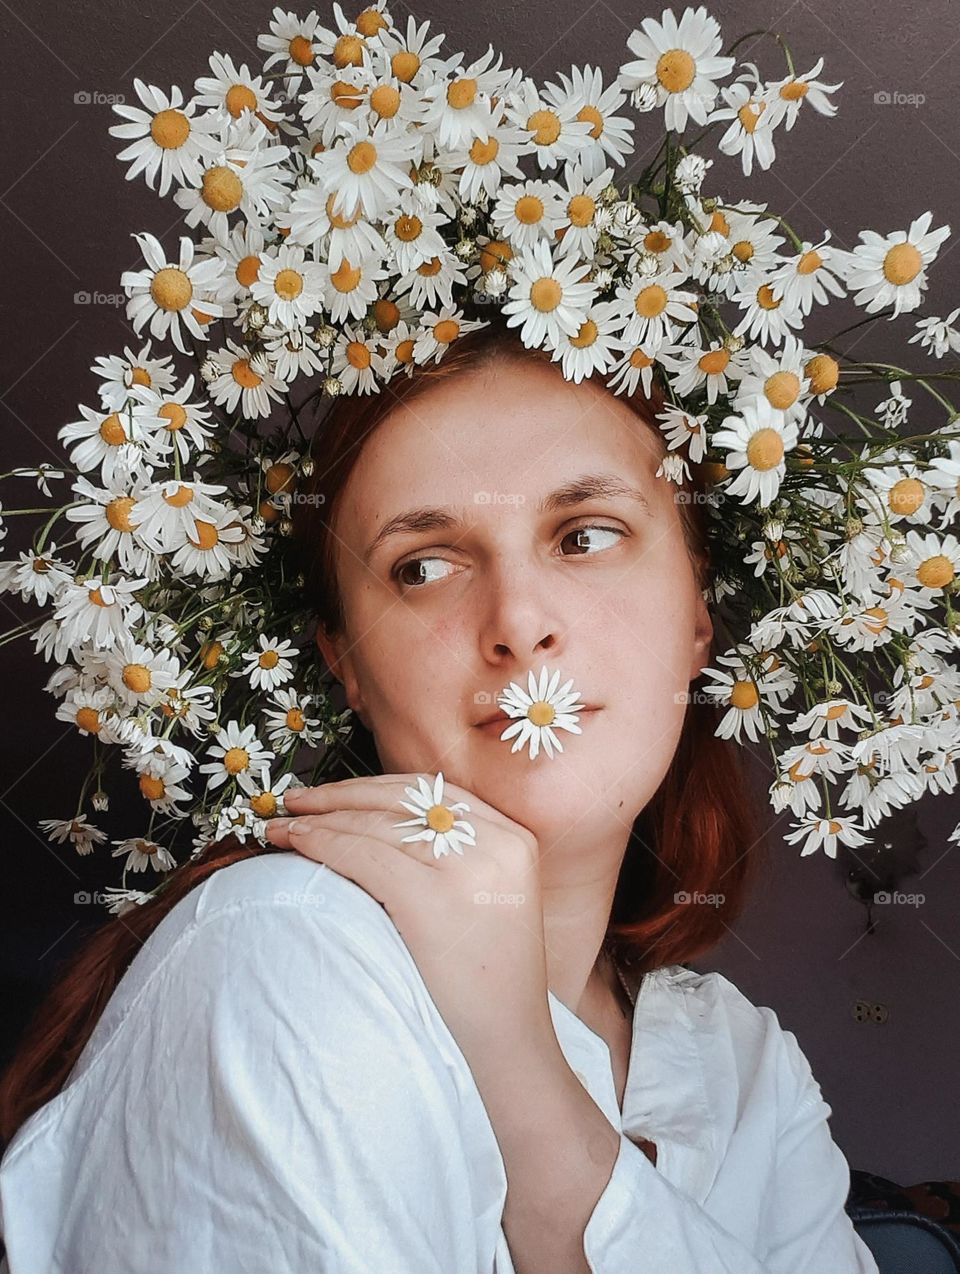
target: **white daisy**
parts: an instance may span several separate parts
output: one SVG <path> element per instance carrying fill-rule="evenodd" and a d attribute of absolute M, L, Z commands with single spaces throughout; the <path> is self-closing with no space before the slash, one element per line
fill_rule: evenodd
<path fill-rule="evenodd" d="M 237 670 L 231 675 L 247 677 L 251 688 L 273 691 L 293 678 L 293 660 L 298 652 L 290 640 L 280 640 L 260 634 L 258 640 L 260 651 L 244 652 L 242 656 L 245 666 Z"/>
<path fill-rule="evenodd" d="M 445 77 L 423 87 L 424 113 L 421 120 L 421 130 L 435 137 L 437 146 L 445 150 L 467 147 L 475 137 L 489 136 L 492 119 L 490 101 L 493 96 L 501 96 L 510 79 L 510 72 L 501 71 L 502 54 L 496 54 L 496 65 L 490 66 L 495 54 L 491 44 L 485 54 L 465 67 L 459 68 L 449 82 Z"/>
<path fill-rule="evenodd" d="M 454 70 L 460 58 L 457 54 L 448 59 L 436 56 L 445 39 L 445 35 L 437 35 L 427 38 L 430 21 L 424 21 L 419 27 L 412 15 L 408 15 L 405 34 L 395 27 L 384 28 L 380 33 L 380 45 L 390 62 L 392 72 L 402 82 L 421 89 L 440 80 L 445 80 L 448 72 Z"/>
<path fill-rule="evenodd" d="M 67 423 L 58 430 L 58 438 L 72 448 L 69 452 L 70 461 L 83 474 L 100 467 L 103 482 L 110 483 L 120 476 L 132 474 L 144 465 L 159 465 L 172 447 L 166 431 L 167 421 L 161 417 L 154 403 L 129 400 L 125 409 L 103 413 L 78 405 L 83 419 Z"/>
<path fill-rule="evenodd" d="M 304 17 L 288 12 L 277 6 L 269 22 L 269 31 L 257 35 L 257 47 L 270 55 L 263 60 L 262 69 L 265 75 L 279 62 L 281 71 L 286 72 L 284 90 L 290 98 L 298 96 L 305 69 L 316 65 L 318 51 L 313 42 L 320 21 L 315 10 Z"/>
<path fill-rule="evenodd" d="M 344 256 L 335 269 L 330 262 L 320 262 L 325 287 L 324 304 L 333 323 L 340 323 L 349 318 L 358 321 L 365 318 L 368 308 L 378 297 L 378 283 L 390 277 L 388 270 L 380 268 L 378 259 L 371 257 L 354 260 Z"/>
<path fill-rule="evenodd" d="M 199 402 L 189 401 L 193 392 L 195 378 L 192 372 L 182 386 L 176 390 L 157 391 L 150 387 L 135 384 L 128 392 L 134 400 L 151 409 L 157 419 L 163 421 L 165 433 L 172 443 L 181 462 L 186 462 L 191 459 L 191 446 L 197 454 L 207 451 L 207 443 L 214 431 L 209 427 L 212 413 L 208 407 Z M 164 433 L 158 432 L 158 441 L 164 439 Z"/>
<path fill-rule="evenodd" d="M 658 355 L 659 361 L 674 372 L 671 383 L 676 394 L 684 399 L 705 384 L 708 405 L 714 405 L 720 395 L 727 396 L 732 390 L 731 381 L 740 381 L 745 374 L 745 359 L 731 353 L 723 341 L 712 343 L 709 348 L 683 346 L 675 356 L 662 351 Z"/>
<path fill-rule="evenodd" d="M 707 413 L 697 415 L 677 406 L 667 404 L 656 418 L 670 450 L 685 448 L 690 461 L 695 464 L 700 463 L 704 457 L 707 438 L 706 426 L 709 418 Z"/>
<path fill-rule="evenodd" d="M 183 187 L 174 194 L 174 202 L 185 211 L 185 224 L 192 229 L 202 223 L 218 241 L 225 239 L 230 232 L 230 216 L 240 214 L 246 223 L 269 219 L 271 214 L 284 208 L 289 198 L 290 175 L 286 165 L 288 148 L 266 143 L 267 129 L 262 121 L 248 117 L 244 125 L 232 129 L 228 144 L 208 161 L 197 185 Z"/>
<path fill-rule="evenodd" d="M 272 409 L 271 402 L 281 402 L 287 386 L 272 372 L 264 352 L 252 353 L 244 346 L 238 344 L 228 337 L 227 346 L 208 355 L 216 374 L 207 387 L 212 401 L 234 411 L 240 402 L 240 413 L 247 418 L 268 417 Z"/>
<path fill-rule="evenodd" d="M 260 818 L 265 819 L 270 818 L 283 811 L 282 797 L 287 788 L 292 785 L 296 787 L 303 786 L 293 773 L 289 772 L 272 781 L 269 765 L 263 765 L 257 773 L 246 770 L 237 774 L 238 784 L 247 796 L 251 809 Z"/>
<path fill-rule="evenodd" d="M 415 814 L 414 818 L 392 824 L 393 827 L 415 827 L 423 829 L 400 838 L 402 843 L 425 841 L 431 844 L 434 858 L 438 859 L 452 851 L 462 856 L 464 845 L 476 845 L 475 830 L 470 823 L 456 817 L 458 813 L 469 812 L 470 806 L 465 802 L 443 803 L 443 774 L 439 771 L 431 786 L 422 775 L 417 778 L 417 789 L 407 785 L 404 790 L 411 801 L 400 801 L 401 806 Z"/>
<path fill-rule="evenodd" d="M 775 95 L 775 107 L 779 116 L 785 120 L 785 130 L 790 131 L 795 123 L 803 103 L 807 101 L 813 109 L 824 116 L 831 117 L 836 114 L 837 105 L 826 95 L 837 91 L 843 85 L 842 81 L 832 85 L 821 83 L 816 78 L 824 64 L 821 56 L 810 71 L 799 75 L 791 74 L 781 80 L 768 83 L 767 88 L 770 93 Z"/>
<path fill-rule="evenodd" d="M 853 292 L 855 303 L 864 307 L 867 313 L 876 313 L 890 304 L 894 307 L 891 320 L 901 313 L 915 310 L 921 303 L 927 286 L 926 269 L 936 258 L 940 247 L 950 234 L 950 225 L 945 225 L 934 231 L 929 230 L 933 214 L 928 211 L 912 222 L 908 231 L 896 231 L 884 237 L 871 230 L 860 231 L 859 237 L 862 241 L 850 251 L 840 254 L 848 288 Z"/>
<path fill-rule="evenodd" d="M 806 403 L 809 398 L 809 378 L 806 373 L 806 354 L 800 341 L 791 334 L 786 338 L 782 349 L 774 355 L 755 345 L 746 350 L 745 367 L 733 404 L 734 409 L 756 397 L 763 397 L 785 422 L 801 423 L 806 415 Z"/>
<path fill-rule="evenodd" d="M 714 111 L 711 116 L 711 122 L 728 119 L 732 121 L 718 143 L 719 150 L 730 156 L 740 155 L 744 176 L 751 176 L 754 158 L 763 170 L 769 169 L 776 157 L 773 135 L 777 120 L 769 102 L 763 94 L 753 94 L 747 84 L 740 82 L 722 89 L 723 98 L 727 105 Z"/>
<path fill-rule="evenodd" d="M 554 168 L 565 160 L 573 162 L 591 143 L 592 124 L 576 117 L 581 101 L 574 91 L 564 91 L 555 86 L 551 100 L 546 98 L 532 79 L 525 77 L 518 88 L 507 96 L 505 104 L 506 117 L 525 134 L 529 144 L 524 153 L 535 154 L 539 170 Z"/>
<path fill-rule="evenodd" d="M 819 243 L 815 246 L 809 241 L 804 241 L 798 253 L 770 271 L 768 276 L 774 295 L 783 298 L 791 307 L 798 305 L 804 315 L 809 314 L 814 303 L 829 304 L 830 296 L 839 297 L 846 295 L 844 285 L 837 276 L 841 268 L 835 259 L 835 250 L 826 246 L 832 234 L 828 229 Z"/>
<path fill-rule="evenodd" d="M 246 538 L 246 532 L 232 511 L 225 510 L 216 517 L 195 518 L 191 529 L 186 533 L 186 541 L 175 550 L 170 560 L 171 567 L 189 575 L 195 574 L 212 580 L 221 579 L 235 564 L 235 548 Z"/>
<path fill-rule="evenodd" d="M 534 179 L 518 183 L 511 183 L 501 187 L 497 201 L 490 214 L 491 224 L 510 240 L 515 249 L 530 248 L 542 239 L 546 239 L 551 243 L 555 242 L 557 229 L 564 223 L 563 188 L 553 181 Z"/>
<path fill-rule="evenodd" d="M 517 736 L 511 748 L 511 755 L 529 744 L 529 760 L 534 760 L 538 754 L 541 742 L 548 757 L 552 758 L 554 746 L 559 753 L 564 749 L 553 731 L 561 729 L 580 735 L 583 731 L 577 724 L 579 710 L 586 705 L 578 702 L 578 692 L 569 690 L 573 683 L 572 677 L 558 688 L 561 673 L 558 668 L 549 676 L 546 665 L 542 665 L 538 681 L 532 669 L 528 671 L 528 691 L 513 681 L 497 695 L 498 704 L 509 717 L 521 719 L 508 726 L 499 737 L 502 741 Z"/>
<path fill-rule="evenodd" d="M 621 344 L 624 351 L 620 358 L 614 363 L 612 373 L 607 383 L 617 394 L 633 395 L 640 383 L 644 395 L 649 398 L 652 392 L 653 376 L 657 363 L 658 351 L 662 348 L 675 348 L 667 341 L 663 347 L 655 341 L 647 340 L 638 342 L 624 340 L 621 335 Z"/>
<path fill-rule="evenodd" d="M 715 732 L 718 737 L 742 742 L 741 731 L 752 742 L 756 742 L 765 731 L 763 712 L 773 716 L 782 706 L 782 700 L 788 692 L 788 683 L 777 671 L 768 676 L 752 671 L 748 666 L 744 658 L 734 652 L 717 656 L 716 662 L 725 666 L 719 670 L 709 667 L 702 668 L 702 675 L 713 678 L 713 683 L 704 683 L 702 691 L 726 709 Z"/>
<path fill-rule="evenodd" d="M 216 289 L 223 275 L 223 262 L 216 256 L 194 263 L 195 244 L 186 236 L 181 236 L 178 265 L 168 264 L 163 247 L 153 235 L 144 232 L 132 235 L 137 241 L 148 267 L 144 270 L 122 272 L 120 281 L 129 298 L 125 313 L 138 335 L 149 317 L 151 335 L 160 341 L 169 335 L 177 349 L 186 354 L 191 353 L 182 341 L 181 321 L 197 340 L 206 340 L 206 333 L 194 313 L 194 305 L 201 306 L 203 314 L 212 317 L 224 317 L 225 306 L 208 298 L 204 294 Z"/>
<path fill-rule="evenodd" d="M 960 567 L 960 541 L 952 534 L 941 536 L 930 532 L 923 536 L 912 530 L 906 533 L 906 553 L 903 564 L 909 572 L 908 582 L 917 584 L 920 588 L 935 591 L 943 590 L 953 582 Z"/>
<path fill-rule="evenodd" d="M 668 271 L 649 277 L 637 277 L 628 283 L 618 285 L 615 298 L 628 318 L 623 333 L 623 342 L 660 344 L 675 337 L 674 321 L 693 324 L 698 316 L 695 309 L 696 294 L 681 288 L 687 277 L 679 272 Z"/>
<path fill-rule="evenodd" d="M 231 720 L 216 734 L 216 743 L 208 749 L 208 754 L 215 759 L 199 766 L 199 772 L 208 774 L 207 787 L 212 790 L 243 773 L 259 772 L 263 764 L 274 759 L 274 753 L 264 747 L 256 736 L 256 728 L 253 723 L 243 727 L 235 720 Z"/>
<path fill-rule="evenodd" d="M 467 280 L 456 254 L 446 247 L 442 252 L 398 278 L 394 287 L 394 295 L 408 298 L 410 305 L 421 311 L 442 306 L 453 306 L 453 284 L 466 284 Z"/>
<path fill-rule="evenodd" d="M 317 372 L 325 372 L 327 365 L 326 351 L 311 333 L 313 329 L 299 327 L 291 329 L 265 327 L 261 333 L 267 358 L 277 379 L 289 384 L 299 376 L 309 376 Z"/>
<path fill-rule="evenodd" d="M 148 339 L 137 355 L 125 345 L 123 357 L 118 355 L 98 356 L 90 369 L 105 381 L 99 388 L 101 402 L 107 412 L 119 412 L 124 406 L 131 388 L 137 386 L 153 390 L 158 394 L 172 392 L 175 384 L 172 354 L 156 358 L 151 357 L 152 342 Z"/>
<path fill-rule="evenodd" d="M 122 570 L 139 574 L 151 579 L 156 577 L 157 565 L 149 546 L 140 539 L 134 509 L 144 487 L 142 479 L 132 484 L 126 479 L 117 480 L 107 488 L 98 488 L 81 476 L 75 480 L 73 490 L 81 499 L 64 509 L 67 519 L 80 524 L 77 539 L 84 548 L 92 551 L 94 557 L 103 561 L 116 560 Z"/>
<path fill-rule="evenodd" d="M 764 396 L 741 405 L 741 415 L 727 415 L 711 439 L 713 447 L 727 452 L 723 462 L 729 470 L 741 470 L 734 481 L 724 487 L 724 495 L 741 497 L 743 505 L 757 500 L 760 508 L 768 507 L 775 499 L 786 471 L 785 453 L 795 447 L 798 440 L 798 430 L 795 423 L 784 421 L 781 413 L 775 410 Z"/>
<path fill-rule="evenodd" d="M 594 302 L 588 309 L 578 331 L 574 334 L 561 334 L 550 361 L 561 361 L 562 375 L 577 384 L 596 371 L 606 373 L 610 371 L 620 356 L 623 347 L 619 335 L 622 324 L 619 308 L 614 302 Z"/>
<path fill-rule="evenodd" d="M 518 161 L 528 148 L 526 130 L 510 126 L 494 115 L 488 134 L 474 137 L 466 149 L 451 152 L 451 156 L 460 172 L 458 192 L 461 202 L 474 204 L 484 195 L 492 199 L 497 193 L 505 175 L 523 180 L 523 171 Z"/>
<path fill-rule="evenodd" d="M 558 253 L 562 256 L 576 254 L 585 259 L 591 259 L 595 254 L 599 230 L 596 218 L 601 193 L 613 176 L 613 170 L 607 167 L 591 180 L 587 179 L 579 163 L 567 163 L 564 168 L 566 191 L 563 196 L 563 210 L 558 229 L 560 234 Z"/>
<path fill-rule="evenodd" d="M 730 74 L 736 60 L 732 57 L 717 56 L 722 45 L 719 25 L 702 6 L 695 10 L 687 7 L 678 25 L 672 10 L 664 9 L 659 22 L 650 17 L 643 19 L 640 30 L 635 29 L 627 39 L 628 47 L 638 60 L 623 63 L 619 72 L 619 84 L 627 91 L 649 86 L 655 90 L 657 106 L 665 106 L 665 122 L 667 129 L 683 133 L 689 116 L 699 125 L 705 125 L 719 90 L 714 79 Z"/>
<path fill-rule="evenodd" d="M 930 317 L 918 320 L 916 324 L 917 332 L 909 338 L 908 343 L 920 342 L 922 348 L 939 359 L 949 352 L 960 353 L 960 331 L 954 325 L 960 313 L 959 306 L 944 318 Z"/>
<path fill-rule="evenodd" d="M 608 159 L 622 166 L 627 156 L 632 155 L 634 147 L 633 137 L 634 123 L 632 119 L 614 114 L 627 99 L 616 82 L 604 90 L 602 71 L 588 63 L 583 67 L 572 65 L 569 79 L 563 72 L 558 72 L 562 90 L 548 80 L 542 94 L 546 103 L 558 107 L 571 98 L 578 99 L 580 103 L 575 119 L 590 124 L 588 142 L 579 153 L 578 160 L 586 180 L 591 181 L 605 169 Z"/>
<path fill-rule="evenodd" d="M 337 378 L 344 392 L 364 394 L 379 392 L 381 385 L 387 378 L 387 365 L 378 348 L 378 340 L 361 326 L 345 324 L 336 339 L 331 362 L 331 374 Z"/>
<path fill-rule="evenodd" d="M 396 202 L 402 189 L 411 189 L 413 184 L 407 169 L 417 158 L 417 139 L 395 130 L 388 121 L 380 121 L 371 126 L 368 122 L 344 126 L 345 134 L 330 148 L 317 154 L 313 166 L 322 193 L 335 193 L 332 211 L 349 218 L 358 211 L 372 221 L 385 219 Z"/>
<path fill-rule="evenodd" d="M 792 845 L 804 840 L 800 856 L 806 856 L 821 848 L 828 857 L 836 858 L 838 842 L 848 846 L 855 847 L 870 843 L 869 838 L 862 835 L 851 818 L 847 817 L 828 818 L 808 813 L 794 831 L 784 835 L 783 839 Z"/>
<path fill-rule="evenodd" d="M 189 534 L 193 533 L 196 519 L 216 520 L 226 513 L 226 507 L 213 498 L 226 492 L 225 485 L 174 479 L 167 479 L 144 490 L 131 510 L 131 520 L 136 521 L 138 537 L 155 552 L 162 553 L 172 552 L 186 542 Z"/>
<path fill-rule="evenodd" d="M 156 842 L 142 837 L 132 837 L 112 842 L 118 847 L 112 851 L 112 857 L 126 856 L 123 871 L 143 872 L 149 865 L 157 871 L 168 871 L 177 866 L 176 860 L 171 853 Z"/>
<path fill-rule="evenodd" d="M 18 559 L 0 564 L 0 592 L 17 592 L 22 599 L 35 601 L 39 606 L 44 606 L 57 595 L 63 585 L 72 579 L 73 571 L 56 558 L 57 546 L 51 542 L 40 554 L 31 548 L 19 554 Z"/>
<path fill-rule="evenodd" d="M 873 715 L 868 709 L 845 698 L 833 698 L 816 704 L 789 723 L 789 728 L 795 732 L 804 731 L 810 739 L 817 739 L 824 735 L 831 740 L 838 740 L 840 728 L 856 732 L 871 727 L 873 722 Z"/>
<path fill-rule="evenodd" d="M 307 746 L 315 746 L 320 740 L 320 718 L 307 714 L 314 696 L 301 694 L 294 687 L 276 691 L 270 701 L 276 706 L 264 710 L 264 716 L 267 722 L 267 737 L 272 747 L 284 752 L 302 743 Z"/>
<path fill-rule="evenodd" d="M 81 856 L 92 852 L 95 844 L 103 843 L 107 838 L 106 834 L 88 823 L 86 815 L 81 814 L 74 818 L 66 820 L 50 819 L 39 820 L 38 824 L 47 834 L 49 840 L 59 843 L 70 842 Z"/>
<path fill-rule="evenodd" d="M 696 277 L 712 289 L 729 299 L 740 289 L 747 271 L 759 271 L 767 278 L 771 277 L 783 262 L 777 250 L 785 241 L 779 230 L 778 222 L 762 215 L 765 210 L 765 206 L 742 200 L 735 205 L 720 205 L 710 213 L 699 217 L 705 232 L 723 234 L 729 246 L 727 257 L 732 266 L 723 273 L 706 263 L 695 265 L 700 272 Z"/>
<path fill-rule="evenodd" d="M 462 310 L 452 306 L 443 307 L 437 312 L 425 312 L 421 318 L 421 326 L 414 348 L 414 357 L 419 365 L 432 360 L 438 364 L 452 342 L 473 331 L 489 326 L 488 322 L 465 319 Z"/>
<path fill-rule="evenodd" d="M 181 806 L 192 798 L 189 790 L 182 785 L 182 781 L 190 776 L 188 768 L 182 764 L 157 756 L 150 758 L 146 768 L 138 776 L 138 786 L 142 796 L 154 811 L 182 817 L 184 813 Z M 125 764 L 129 764 L 126 757 Z"/>
<path fill-rule="evenodd" d="M 219 149 L 217 121 L 207 115 L 194 117 L 198 102 L 192 101 L 184 106 L 182 90 L 173 85 L 169 97 L 159 89 L 134 78 L 134 88 L 146 110 L 124 104 L 113 104 L 112 111 L 132 122 L 110 126 L 109 135 L 124 139 L 138 139 L 118 153 L 117 159 L 133 161 L 125 176 L 129 181 L 145 170 L 147 183 L 152 191 L 155 173 L 160 169 L 159 196 L 166 196 L 173 178 L 181 184 L 198 184 L 202 161 Z"/>
<path fill-rule="evenodd" d="M 527 347 L 542 346 L 546 340 L 555 349 L 563 334 L 576 335 L 585 321 L 586 313 L 596 296 L 596 286 L 592 283 L 583 281 L 590 272 L 590 263 L 576 263 L 568 259 L 558 262 L 553 261 L 547 242 L 541 240 L 533 247 L 525 250 L 511 261 L 508 272 L 515 281 L 509 292 L 510 299 L 502 306 L 509 327 L 521 326 L 520 337 Z"/>
<path fill-rule="evenodd" d="M 268 321 L 286 328 L 303 324 L 321 309 L 324 295 L 324 279 L 321 265 L 307 260 L 303 248 L 284 243 L 274 250 L 266 250 L 260 254 L 260 266 L 257 278 L 249 285 L 254 299 L 268 310 Z"/>
<path fill-rule="evenodd" d="M 386 220 L 384 227 L 384 237 L 391 251 L 392 259 L 396 264 L 398 272 L 405 273 L 428 261 L 445 250 L 446 244 L 440 232 L 442 227 L 449 224 L 449 220 L 443 212 L 425 207 L 414 189 L 401 192 L 397 206 L 397 212 Z"/>
<path fill-rule="evenodd" d="M 264 89 L 261 76 L 252 77 L 245 63 L 237 69 L 231 57 L 214 51 L 207 59 L 213 75 L 199 77 L 194 81 L 195 104 L 211 108 L 208 115 L 220 125 L 241 118 L 244 111 L 255 115 L 262 121 L 275 126 L 285 118 L 282 106 L 269 100 L 269 90 Z"/>
<path fill-rule="evenodd" d="M 776 295 L 766 274 L 758 267 L 748 269 L 737 277 L 733 299 L 744 312 L 744 317 L 733 331 L 733 336 L 744 336 L 764 344 L 781 345 L 791 331 L 802 326 L 802 315 L 797 303 L 792 304 Z"/>
<path fill-rule="evenodd" d="M 133 595 L 149 581 L 144 578 L 128 579 L 112 574 L 107 580 L 93 578 L 80 582 L 71 581 L 65 582 L 57 597 L 52 618 L 35 636 L 38 648 L 48 656 L 52 651 L 58 663 L 63 663 L 69 650 L 87 641 L 94 650 L 109 649 L 143 614 L 143 608 Z"/>

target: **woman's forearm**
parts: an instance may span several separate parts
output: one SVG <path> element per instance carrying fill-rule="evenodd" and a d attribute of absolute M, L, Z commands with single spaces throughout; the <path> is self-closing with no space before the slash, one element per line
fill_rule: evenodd
<path fill-rule="evenodd" d="M 470 1064 L 504 1159 L 508 1187 L 502 1223 L 517 1274 L 591 1274 L 583 1250 L 583 1232 L 597 1203 L 609 1181 L 620 1148 L 620 1133 L 614 1128 L 569 1067 L 559 1045 L 554 1049 L 512 1049 L 501 1040 L 493 1057 Z"/>

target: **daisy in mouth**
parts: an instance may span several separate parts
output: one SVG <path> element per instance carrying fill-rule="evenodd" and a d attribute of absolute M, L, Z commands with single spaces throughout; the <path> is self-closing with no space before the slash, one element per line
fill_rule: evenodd
<path fill-rule="evenodd" d="M 548 678 L 547 668 L 543 665 L 537 681 L 532 670 L 528 671 L 528 688 L 526 692 L 513 681 L 498 697 L 499 706 L 512 718 L 518 718 L 499 737 L 504 740 L 517 736 L 510 753 L 522 750 L 529 742 L 531 760 L 535 759 L 542 744 L 547 756 L 552 758 L 554 746 L 559 753 L 564 750 L 554 731 L 562 728 L 578 735 L 583 732 L 577 724 L 577 713 L 588 706 L 577 702 L 578 693 L 569 691 L 574 679 L 569 680 L 557 689 L 561 674 L 558 669 Z"/>

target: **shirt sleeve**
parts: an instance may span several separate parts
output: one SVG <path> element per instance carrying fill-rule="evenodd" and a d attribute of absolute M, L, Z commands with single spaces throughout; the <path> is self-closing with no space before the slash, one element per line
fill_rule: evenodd
<path fill-rule="evenodd" d="M 368 943 L 324 914 L 253 900 L 208 917 L 178 947 L 149 986 L 137 1020 L 125 1022 L 125 1080 L 105 1100 L 90 1182 L 62 1239 L 63 1270 L 78 1274 L 121 1268 L 128 1274 L 179 1274 L 188 1269 L 250 1274 L 368 1274 L 376 1269 L 401 1274 L 478 1274 L 471 1194 L 458 1129 L 455 1090 L 432 1054 L 401 976 L 381 966 L 392 958 L 382 935 Z"/>
<path fill-rule="evenodd" d="M 669 1182 L 624 1134 L 610 1179 L 589 1220 L 584 1233 L 584 1253 L 592 1274 L 679 1274 L 824 1274 L 879 1274 L 870 1249 L 857 1234 L 844 1208 L 849 1190 L 849 1167 L 830 1131 L 827 1118 L 831 1112 L 792 1033 L 784 1031 L 786 1049 L 795 1067 L 807 1076 L 787 1122 L 778 1131 L 774 1168 L 764 1194 L 757 1251 L 751 1251 L 692 1198 Z"/>

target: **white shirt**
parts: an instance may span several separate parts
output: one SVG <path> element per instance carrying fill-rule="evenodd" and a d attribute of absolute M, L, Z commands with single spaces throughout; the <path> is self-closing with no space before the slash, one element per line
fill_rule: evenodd
<path fill-rule="evenodd" d="M 2 1274 L 494 1274 L 515 1274 L 501 1223 L 506 1191 L 504 1164 L 478 1089 L 401 936 L 380 903 L 347 878 L 292 852 L 260 856 L 220 870 L 176 905 L 150 936 L 119 983 L 63 1090 L 21 1126 L 0 1162 L 0 1228 L 8 1251 Z M 620 1120 L 608 1045 L 550 992 L 550 1012 L 563 1054 L 622 1137 L 617 1161 L 584 1231 L 584 1255 L 595 1274 L 878 1274 L 875 1262 L 844 1211 L 850 1170 L 827 1125 L 828 1107 L 792 1032 L 782 1029 L 772 1009 L 754 1006 L 723 976 L 672 965 L 645 976 L 635 1009 L 630 1064 Z M 629 1136 L 644 1135 L 658 1144 L 657 1165 L 652 1164 Z"/>

